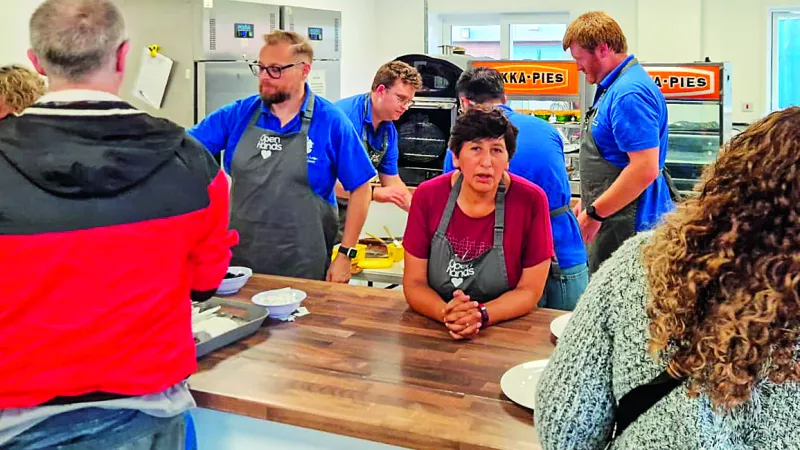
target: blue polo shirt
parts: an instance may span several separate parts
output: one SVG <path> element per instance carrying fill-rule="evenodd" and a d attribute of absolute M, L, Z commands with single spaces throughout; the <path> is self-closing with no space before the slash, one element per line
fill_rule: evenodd
<path fill-rule="evenodd" d="M 519 129 L 516 152 L 510 162 L 510 172 L 526 179 L 542 188 L 547 196 L 550 209 L 553 210 L 570 203 L 571 194 L 563 149 L 563 141 L 554 127 L 545 121 L 535 117 L 515 112 L 505 104 L 496 106 L 504 111 L 510 122 Z M 556 257 L 560 267 L 566 269 L 588 261 L 577 220 L 571 212 L 551 219 L 551 224 Z M 454 169 L 452 152 L 448 151 L 445 158 L 444 171 L 448 172 Z"/>
<path fill-rule="evenodd" d="M 308 168 L 308 182 L 314 192 L 332 205 L 336 205 L 334 186 L 338 177 L 346 191 L 353 191 L 374 177 L 376 172 L 370 161 L 359 136 L 346 116 L 329 101 L 316 95 L 313 116 L 310 126 L 307 158 Z M 260 116 L 256 122 L 256 126 L 279 133 L 288 135 L 300 132 L 302 123 L 300 112 L 282 128 L 278 118 L 263 103 L 258 94 L 236 101 L 213 112 L 187 132 L 203 144 L 214 155 L 224 151 L 223 166 L 226 172 L 230 174 L 232 159 L 239 141 L 254 114 L 260 110 Z M 302 111 L 306 111 L 308 99 L 307 95 L 302 106 Z M 309 91 L 308 84 L 305 92 Z"/>
<path fill-rule="evenodd" d="M 397 175 L 399 154 L 397 129 L 392 121 L 381 122 L 376 131 L 372 123 L 372 105 L 367 94 L 359 94 L 354 96 L 337 101 L 333 104 L 343 111 L 351 121 L 359 135 L 363 138 L 362 132 L 366 131 L 368 143 L 376 149 L 381 150 L 385 134 L 387 139 L 387 149 L 377 168 L 379 173 L 387 175 Z"/>
<path fill-rule="evenodd" d="M 659 169 L 664 168 L 668 144 L 668 116 L 665 98 L 642 66 L 637 63 L 620 75 L 621 70 L 635 56 L 631 55 L 603 79 L 598 85 L 598 93 L 605 89 L 605 94 L 598 100 L 597 113 L 592 125 L 592 133 L 603 158 L 620 168 L 626 167 L 629 163 L 628 153 L 659 147 Z M 662 215 L 672 210 L 674 206 L 663 174 L 659 174 L 658 178 L 643 193 L 639 201 L 635 226 L 637 231 L 649 230 L 657 225 Z"/>

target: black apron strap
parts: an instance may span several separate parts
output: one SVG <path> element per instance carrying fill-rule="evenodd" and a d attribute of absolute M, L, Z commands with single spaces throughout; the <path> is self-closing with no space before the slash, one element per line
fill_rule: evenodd
<path fill-rule="evenodd" d="M 614 431 L 613 438 L 618 437 L 631 423 L 635 422 L 638 418 L 685 381 L 685 378 L 674 378 L 665 370 L 647 384 L 636 387 L 629 392 L 620 399 L 616 411 L 616 426 Z"/>
<path fill-rule="evenodd" d="M 550 217 L 553 218 L 560 216 L 569 212 L 571 209 L 569 205 L 565 205 L 563 206 L 550 211 Z"/>

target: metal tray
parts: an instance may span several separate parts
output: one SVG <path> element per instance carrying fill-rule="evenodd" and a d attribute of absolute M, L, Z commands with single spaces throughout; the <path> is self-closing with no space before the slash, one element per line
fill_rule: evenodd
<path fill-rule="evenodd" d="M 196 357 L 199 358 L 209 353 L 253 334 L 259 329 L 267 317 L 269 312 L 267 308 L 249 303 L 215 297 L 213 297 L 207 301 L 202 303 L 203 307 L 208 308 L 218 306 L 223 306 L 247 311 L 245 322 L 238 327 L 225 333 L 196 344 Z"/>

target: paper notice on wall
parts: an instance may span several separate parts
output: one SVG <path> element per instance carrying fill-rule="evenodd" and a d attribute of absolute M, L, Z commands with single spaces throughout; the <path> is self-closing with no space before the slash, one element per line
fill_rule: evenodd
<path fill-rule="evenodd" d="M 151 57 L 150 51 L 144 47 L 141 57 L 139 72 L 132 93 L 135 97 L 156 109 L 160 109 L 172 69 L 173 65 L 173 61 L 160 53 L 156 53 L 155 57 Z"/>
<path fill-rule="evenodd" d="M 308 77 L 308 83 L 312 91 L 317 95 L 323 97 L 327 97 L 326 90 L 326 74 L 325 70 L 313 70 L 313 68 Z"/>

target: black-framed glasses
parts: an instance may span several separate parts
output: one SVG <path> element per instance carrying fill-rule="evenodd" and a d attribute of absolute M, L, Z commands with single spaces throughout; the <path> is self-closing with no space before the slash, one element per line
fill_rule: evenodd
<path fill-rule="evenodd" d="M 297 62 L 283 66 L 273 65 L 265 66 L 259 63 L 249 63 L 250 68 L 253 75 L 258 76 L 262 73 L 266 73 L 270 78 L 275 79 L 280 79 L 284 71 L 293 67 L 304 64 L 303 62 Z"/>

